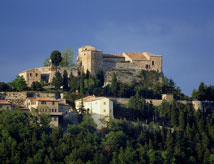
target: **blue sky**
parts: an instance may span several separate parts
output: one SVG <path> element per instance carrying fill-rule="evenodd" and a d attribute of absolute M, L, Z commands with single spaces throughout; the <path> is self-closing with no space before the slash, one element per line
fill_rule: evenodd
<path fill-rule="evenodd" d="M 8 82 L 13 80 L 18 73 L 24 70 L 42 66 L 44 59 L 51 54 L 54 49 L 62 50 L 69 45 L 77 56 L 77 49 L 82 46 L 87 45 L 91 45 L 107 53 L 138 52 L 143 52 L 147 51 L 159 55 L 163 55 L 163 71 L 166 76 L 173 79 L 183 92 L 190 95 L 193 89 L 198 87 L 199 83 L 202 81 L 209 85 L 214 84 L 214 56 L 213 52 L 214 42 L 214 0 L 18 0 L 0 0 L 0 81 Z"/>

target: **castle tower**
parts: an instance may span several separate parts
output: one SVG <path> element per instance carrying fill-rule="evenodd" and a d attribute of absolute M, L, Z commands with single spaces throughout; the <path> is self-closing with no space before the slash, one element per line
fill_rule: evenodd
<path fill-rule="evenodd" d="M 78 49 L 77 66 L 80 70 L 85 72 L 86 74 L 87 70 L 93 75 L 96 75 L 97 71 L 99 71 L 103 66 L 103 52 L 98 50 L 95 49 L 97 48 L 90 46 L 84 46 Z"/>

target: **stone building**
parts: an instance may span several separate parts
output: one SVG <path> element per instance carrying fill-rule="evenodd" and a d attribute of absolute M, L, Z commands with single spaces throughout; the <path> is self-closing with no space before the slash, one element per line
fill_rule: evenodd
<path fill-rule="evenodd" d="M 11 111 L 13 109 L 12 104 L 8 101 L 4 100 L 0 100 L 0 111 L 4 109 L 6 109 Z"/>
<path fill-rule="evenodd" d="M 51 83 L 56 72 L 56 68 L 51 66 L 47 67 L 40 67 L 24 71 L 20 73 L 19 72 L 19 76 L 22 76 L 25 80 L 28 86 L 29 88 L 33 82 L 40 82 L 42 79 L 44 82 Z M 58 67 L 57 70 L 58 71 L 63 75 L 64 70 L 66 70 L 69 76 L 71 72 L 72 72 L 75 77 L 77 74 L 77 72 L 75 68 L 69 67 Z"/>
<path fill-rule="evenodd" d="M 162 56 L 155 55 L 147 52 L 139 53 L 129 53 L 125 52 L 121 54 L 104 54 L 103 51 L 98 50 L 97 51 L 95 47 L 89 46 L 84 46 L 80 48 L 79 47 L 78 54 L 79 52 L 77 59 L 77 67 L 81 70 L 85 72 L 88 70 L 91 74 L 95 75 L 97 71 L 102 69 L 105 73 L 112 68 L 120 69 L 133 70 L 153 70 L 161 73 L 162 71 Z"/>
<path fill-rule="evenodd" d="M 34 109 L 37 109 L 38 111 L 38 113 L 45 113 L 49 115 L 50 115 L 50 120 L 51 120 L 50 124 L 54 126 L 58 126 L 59 124 L 59 117 L 62 116 L 62 112 L 59 111 L 59 101 L 53 98 L 42 97 L 38 97 L 36 98 L 27 98 L 25 102 L 25 106 L 31 111 L 29 112 L 35 112 Z"/>

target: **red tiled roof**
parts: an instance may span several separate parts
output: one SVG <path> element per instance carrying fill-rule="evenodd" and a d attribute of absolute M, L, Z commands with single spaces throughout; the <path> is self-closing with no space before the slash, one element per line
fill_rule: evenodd
<path fill-rule="evenodd" d="M 125 53 L 125 55 L 126 55 L 133 60 L 148 60 L 143 53 Z"/>
<path fill-rule="evenodd" d="M 44 97 L 36 97 L 34 98 L 28 98 L 29 100 L 42 101 L 59 101 L 55 99 L 54 98 Z"/>
<path fill-rule="evenodd" d="M 0 100 L 0 104 L 5 105 L 11 105 L 11 103 L 5 100 Z"/>
<path fill-rule="evenodd" d="M 146 52 L 142 53 L 123 53 L 133 60 L 149 60 L 147 57 L 147 56 L 158 57 L 158 55 L 156 55 Z"/>

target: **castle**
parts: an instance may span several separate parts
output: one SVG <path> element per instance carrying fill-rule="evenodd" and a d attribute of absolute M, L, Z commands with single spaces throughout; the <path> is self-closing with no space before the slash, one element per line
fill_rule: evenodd
<path fill-rule="evenodd" d="M 111 80 L 112 71 L 118 72 L 118 79 L 124 82 L 129 82 L 132 80 L 136 80 L 138 75 L 141 70 L 153 70 L 162 73 L 162 56 L 155 55 L 147 52 L 139 53 L 129 53 L 125 52 L 121 54 L 104 54 L 103 51 L 98 50 L 94 47 L 90 46 L 84 46 L 78 49 L 77 64 L 75 68 L 69 67 L 59 67 L 58 71 L 62 74 L 65 69 L 70 76 L 71 71 L 73 75 L 78 76 L 78 71 L 82 71 L 87 72 L 87 69 L 92 75 L 96 75 L 99 70 L 103 70 L 105 76 L 105 80 L 108 84 Z M 29 88 L 33 82 L 38 81 L 38 82 L 42 80 L 46 82 L 51 83 L 53 79 L 56 69 L 51 66 L 47 67 L 41 67 L 28 70 L 19 73 L 19 76 L 23 76 Z"/>
<path fill-rule="evenodd" d="M 78 49 L 77 66 L 77 67 L 82 69 L 85 73 L 88 70 L 92 75 L 96 74 L 98 70 L 103 70 L 104 74 L 105 73 L 112 68 L 123 69 L 127 69 L 127 70 L 131 69 L 138 70 L 153 70 L 162 73 L 162 56 L 155 55 L 147 52 L 139 53 L 129 53 L 125 52 L 121 54 L 104 54 L 103 51 L 98 50 L 94 47 L 90 46 L 84 46 Z"/>

